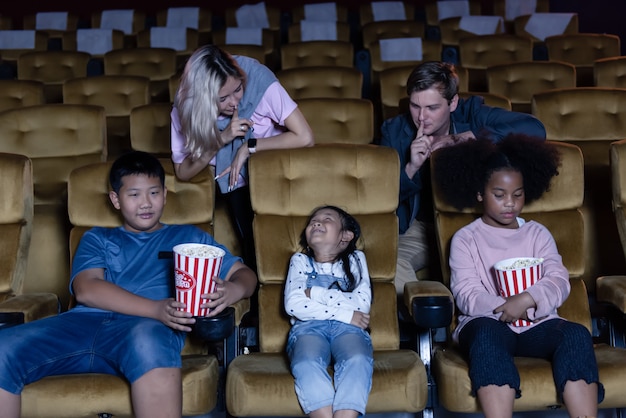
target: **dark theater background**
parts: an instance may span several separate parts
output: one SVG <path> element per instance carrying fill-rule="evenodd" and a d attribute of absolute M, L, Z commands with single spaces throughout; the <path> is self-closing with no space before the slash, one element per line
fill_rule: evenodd
<path fill-rule="evenodd" d="M 197 0 L 175 1 L 168 0 L 136 1 L 119 0 L 95 1 L 73 0 L 60 0 L 53 2 L 46 0 L 31 0 L 29 1 L 3 1 L 0 7 L 0 14 L 12 17 L 15 30 L 20 28 L 23 17 L 27 15 L 42 11 L 71 11 L 77 14 L 87 23 L 92 11 L 99 10 L 136 8 L 143 11 L 149 16 L 160 10 L 170 7 L 197 6 L 210 7 L 216 17 L 222 15 L 225 8 L 248 4 L 255 4 L 259 1 L 245 1 L 235 0 L 231 1 Z M 620 0 L 550 0 L 550 12 L 576 12 L 579 16 L 579 32 L 606 33 L 614 34 L 623 38 L 626 33 L 626 28 L 623 22 L 623 17 L 626 13 L 626 1 Z M 280 7 L 284 11 L 288 11 L 296 3 L 306 3 L 283 0 L 266 0 L 266 4 Z M 357 10 L 360 2 L 356 0 L 343 0 L 336 3 L 347 5 L 349 9 Z M 492 7 L 492 0 L 483 0 L 482 8 L 485 14 L 489 14 Z M 425 4 L 423 0 L 414 1 L 415 5 Z M 309 3 L 319 3 L 327 0 L 316 1 L 310 0 Z M 622 54 L 624 55 L 624 43 L 622 43 Z"/>

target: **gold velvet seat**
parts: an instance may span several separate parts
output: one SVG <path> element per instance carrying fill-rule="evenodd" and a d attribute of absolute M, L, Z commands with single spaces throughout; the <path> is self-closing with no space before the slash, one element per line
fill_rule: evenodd
<path fill-rule="evenodd" d="M 361 31 L 363 42 L 363 47 L 366 49 L 370 49 L 371 45 L 382 39 L 387 39 L 409 37 L 424 38 L 425 34 L 425 28 L 423 22 L 419 22 L 414 20 L 386 20 L 382 21 L 373 21 L 361 26 Z"/>
<path fill-rule="evenodd" d="M 62 38 L 63 50 L 68 51 L 75 51 L 88 52 L 94 59 L 99 60 L 103 59 L 104 54 L 109 51 L 124 48 L 125 37 L 123 31 L 115 29 L 110 29 L 104 30 L 96 28 L 90 29 L 81 29 L 74 31 L 67 31 L 63 33 Z M 81 39 L 81 34 L 84 35 L 85 42 Z M 85 40 L 92 40 L 91 44 Z"/>
<path fill-rule="evenodd" d="M 260 45 L 234 44 L 216 44 L 216 46 L 232 55 L 240 55 L 247 56 L 253 58 L 257 60 L 262 64 L 266 64 L 266 59 L 265 48 Z"/>
<path fill-rule="evenodd" d="M 292 42 L 282 45 L 280 49 L 282 70 L 307 66 L 336 66 L 353 67 L 354 63 L 354 47 L 351 42 L 343 41 L 310 41 L 306 42 Z"/>
<path fill-rule="evenodd" d="M 152 102 L 169 102 L 169 80 L 177 71 L 177 54 L 175 50 L 168 48 L 138 48 L 129 49 L 121 49 L 110 51 L 104 55 L 104 75 L 131 75 L 148 77 L 150 80 L 150 94 Z"/>
<path fill-rule="evenodd" d="M 104 107 L 106 114 L 108 155 L 110 159 L 114 159 L 122 153 L 130 149 L 130 111 L 135 107 L 150 103 L 150 82 L 149 77 L 125 75 L 103 75 L 97 76 L 76 78 L 66 81 L 63 86 L 63 102 L 67 104 L 79 104 L 96 105 Z"/>
<path fill-rule="evenodd" d="M 42 13 L 28 14 L 23 17 L 23 28 L 29 30 L 40 30 L 46 33 L 49 39 L 62 37 L 63 32 L 77 30 L 79 18 L 77 14 L 70 12 L 51 12 L 54 13 L 65 13 L 65 27 L 61 28 L 60 24 L 61 21 L 54 22 L 54 20 L 50 20 L 49 25 L 51 26 L 45 27 L 45 15 L 42 20 Z M 44 15 L 49 12 L 43 12 Z M 55 29 L 50 28 L 55 26 Z"/>
<path fill-rule="evenodd" d="M 154 48 L 158 49 L 165 48 L 174 49 L 176 58 L 174 67 L 182 69 L 190 55 L 200 46 L 199 39 L 199 34 L 198 30 L 190 28 L 169 28 L 155 27 L 153 28 L 145 29 L 137 33 L 137 48 Z M 183 37 L 183 42 L 178 42 L 178 37 Z M 136 49 L 130 49 L 133 51 Z"/>
<path fill-rule="evenodd" d="M 621 56 L 619 57 L 613 57 L 600 59 L 595 61 L 593 70 L 594 72 L 594 85 L 598 87 L 626 88 L 626 57 Z"/>
<path fill-rule="evenodd" d="M 137 34 L 146 28 L 146 13 L 140 10 L 120 8 L 121 9 L 98 9 L 91 13 L 91 28 L 100 28 L 120 30 L 123 32 L 123 48 L 132 48 L 137 46 Z M 129 22 L 124 21 L 128 13 L 131 17 Z"/>
<path fill-rule="evenodd" d="M 172 108 L 171 104 L 167 103 L 152 103 L 135 107 L 130 111 L 130 140 L 132 149 L 147 152 L 162 158 L 169 158 L 171 154 L 171 119 L 170 115 Z"/>
<path fill-rule="evenodd" d="M 549 59 L 559 61 L 570 63 L 576 66 L 577 74 L 577 86 L 582 87 L 593 86 L 593 70 L 594 62 L 599 59 L 611 57 L 616 57 L 621 55 L 620 39 L 617 35 L 593 33 L 577 33 L 575 34 L 567 34 L 547 37 L 545 40 Z"/>
<path fill-rule="evenodd" d="M 103 107 L 95 106 L 52 104 L 45 104 L 14 109 L 0 113 L 0 151 L 26 155 L 32 160 L 35 204 L 33 222 L 33 229 L 27 268 L 27 279 L 24 283 L 24 292 L 45 292 L 57 294 L 61 302 L 61 307 L 64 311 L 69 303 L 69 292 L 67 286 L 69 274 L 69 253 L 68 246 L 69 222 L 67 214 L 67 180 L 71 171 L 78 166 L 106 160 L 105 116 Z"/>
<path fill-rule="evenodd" d="M 298 100 L 298 107 L 312 128 L 316 144 L 330 143 L 370 144 L 374 138 L 374 120 L 373 105 L 370 100 L 358 98 L 307 98 Z"/>
<path fill-rule="evenodd" d="M 373 383 L 367 407 L 367 413 L 390 412 L 420 412 L 426 407 L 428 389 L 424 365 L 415 351 L 400 349 L 395 290 L 393 283 L 397 246 L 397 219 L 395 215 L 399 183 L 399 163 L 395 151 L 370 145 L 329 144 L 306 148 L 265 151 L 254 155 L 249 161 L 252 204 L 255 212 L 254 231 L 260 284 L 259 297 L 259 335 L 260 351 L 237 357 L 230 363 L 227 373 L 226 391 L 227 411 L 234 416 L 302 416 L 303 412 L 298 403 L 285 349 L 290 324 L 283 308 L 283 288 L 291 255 L 298 250 L 299 235 L 310 212 L 319 205 L 333 204 L 345 209 L 359 220 L 364 235 L 358 246 L 365 252 L 373 285 L 373 297 L 370 327 L 374 350 L 374 368 Z"/>
<path fill-rule="evenodd" d="M 439 22 L 439 26 L 441 34 L 441 41 L 444 46 L 452 46 L 458 48 L 460 40 L 463 38 L 477 36 L 476 34 L 465 30 L 460 27 L 462 17 L 451 17 L 442 20 Z M 494 34 L 500 34 L 505 33 L 505 28 L 500 24 L 495 30 Z"/>
<path fill-rule="evenodd" d="M 583 210 L 585 217 L 585 239 L 589 244 L 585 254 L 588 271 L 585 284 L 592 293 L 595 289 L 595 277 L 610 274 L 618 274 L 626 269 L 626 262 L 622 253 L 611 206 L 611 179 L 609 165 L 609 149 L 611 142 L 622 139 L 626 130 L 626 121 L 621 117 L 626 110 L 626 90 L 595 87 L 579 87 L 567 89 L 558 89 L 535 94 L 532 100 L 532 113 L 544 123 L 548 140 L 563 141 L 577 145 L 583 151 L 585 167 L 585 196 Z"/>
<path fill-rule="evenodd" d="M 51 293 L 24 293 L 23 288 L 26 277 L 27 262 L 33 227 L 34 199 L 32 162 L 28 157 L 18 154 L 0 153 L 0 177 L 2 184 L 0 191 L 2 195 L 0 202 L 0 254 L 1 258 L 0 283 L 0 313 L 23 313 L 25 322 L 58 314 L 59 304 L 57 296 Z"/>
<path fill-rule="evenodd" d="M 586 223 L 581 210 L 584 192 L 584 173 L 582 152 L 574 145 L 555 142 L 562 156 L 562 164 L 559 170 L 559 175 L 553 178 L 550 190 L 537 201 L 525 206 L 521 216 L 528 220 L 535 220 L 546 226 L 553 235 L 570 275 L 571 293 L 566 301 L 559 309 L 559 314 L 566 319 L 580 323 L 592 332 L 592 321 L 585 283 L 585 253 L 587 244 L 584 238 Z M 478 400 L 470 394 L 471 387 L 466 360 L 454 343 L 449 342 L 434 349 L 432 368 L 440 403 L 449 412 L 475 413 L 480 411 Z M 547 360 L 521 357 L 514 360 L 520 373 L 522 397 L 514 401 L 514 411 L 543 411 L 547 413 L 559 405 L 552 375 L 551 364 Z M 606 388 L 606 396 L 599 408 L 623 408 L 626 404 L 622 381 L 626 366 L 626 350 L 600 343 L 595 345 L 595 352 L 598 363 L 600 380 Z M 480 214 L 475 210 L 458 211 L 443 201 L 441 193 L 434 184 L 435 219 L 444 283 L 449 284 L 450 271 L 448 263 L 450 239 L 457 230 L 473 221 Z M 415 282 L 405 286 L 405 300 L 409 307 L 415 296 L 420 294 L 420 286 L 428 292 L 427 282 Z M 430 160 L 433 168 L 438 161 L 435 152 Z M 453 320 L 450 331 L 456 326 Z"/>
<path fill-rule="evenodd" d="M 44 104 L 45 103 L 43 83 L 37 81 L 27 80 L 22 80 L 8 79 L 6 80 L 0 80 L 0 112 L 6 110 L 20 107 Z"/>
<path fill-rule="evenodd" d="M 469 90 L 477 92 L 488 91 L 486 76 L 486 69 L 494 65 L 525 61 L 532 61 L 532 41 L 530 38 L 506 34 L 497 34 L 493 35 L 483 35 L 464 38 L 459 40 L 459 49 L 460 65 L 469 70 Z"/>
<path fill-rule="evenodd" d="M 430 0 L 426 2 L 424 7 L 427 25 L 437 27 L 442 19 L 440 17 L 438 8 L 437 1 L 433 0 Z M 482 2 L 479 0 L 469 0 L 469 11 L 470 15 L 481 15 L 482 11 Z"/>
<path fill-rule="evenodd" d="M 358 70 L 354 68 L 335 66 L 317 66 L 309 67 L 293 68 L 277 72 L 276 75 L 282 85 L 292 98 L 297 101 L 301 99 L 318 97 L 335 98 L 361 98 L 362 94 L 363 80 L 363 74 Z"/>
<path fill-rule="evenodd" d="M 501 95 L 510 98 L 513 111 L 531 113 L 531 102 L 533 94 L 553 89 L 564 88 L 576 88 L 576 68 L 571 64 L 555 61 L 529 61 L 495 65 L 487 68 L 488 92 Z"/>
<path fill-rule="evenodd" d="M 64 82 L 70 79 L 87 76 L 87 68 L 91 55 L 85 52 L 73 51 L 51 50 L 49 51 L 40 51 L 25 53 L 18 58 L 17 69 L 18 79 L 39 81 L 43 83 L 46 103 L 62 103 L 63 99 L 62 89 Z"/>
<path fill-rule="evenodd" d="M 120 377 L 103 374 L 79 374 L 47 377 L 25 387 L 22 396 L 22 417 L 84 417 L 107 413 L 116 416 L 132 416 L 132 410 L 129 383 Z M 73 255 L 84 232 L 94 226 L 115 227 L 121 224 L 119 212 L 113 208 L 108 199 L 108 174 L 111 163 L 102 162 L 79 167 L 70 174 L 68 182 L 68 212 L 72 228 L 69 243 L 70 251 Z M 160 160 L 166 171 L 167 202 L 162 219 L 166 223 L 194 224 L 209 231 L 213 213 L 213 180 L 210 170 L 205 170 L 188 182 L 177 181 L 170 160 Z M 183 382 L 183 415 L 200 415 L 209 413 L 217 404 L 219 373 L 218 361 L 214 355 L 208 355 L 209 350 L 205 344 L 189 335 L 183 350 L 182 378 Z M 247 308 L 247 301 L 243 301 L 236 309 L 236 316 L 240 317 Z"/>

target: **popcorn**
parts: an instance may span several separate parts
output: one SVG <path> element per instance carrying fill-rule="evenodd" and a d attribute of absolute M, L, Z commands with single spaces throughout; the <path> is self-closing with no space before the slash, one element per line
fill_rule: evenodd
<path fill-rule="evenodd" d="M 186 304 L 185 308 L 179 308 L 179 310 L 189 312 L 196 316 L 204 316 L 208 313 L 209 309 L 199 307 L 205 301 L 201 298 L 201 294 L 214 293 L 216 284 L 212 277 L 219 275 L 225 251 L 218 247 L 203 244 L 189 243 L 187 244 L 179 244 L 173 248 L 174 256 L 175 274 L 176 300 Z"/>
<path fill-rule="evenodd" d="M 522 257 L 512 258 L 499 261 L 494 266 L 498 285 L 501 296 L 506 298 L 521 293 L 533 285 L 542 277 L 543 271 L 543 258 Z M 515 326 L 526 326 L 531 325 L 529 321 L 522 319 L 518 319 L 511 324 Z"/>
<path fill-rule="evenodd" d="M 502 266 L 500 265 L 496 268 L 504 270 L 510 270 L 524 268 L 543 263 L 544 259 L 542 258 L 518 258 L 514 259 L 513 263 L 507 266 Z"/>

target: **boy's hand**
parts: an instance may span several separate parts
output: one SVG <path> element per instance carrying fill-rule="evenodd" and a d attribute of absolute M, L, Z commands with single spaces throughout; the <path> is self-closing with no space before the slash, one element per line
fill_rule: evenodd
<path fill-rule="evenodd" d="M 227 307 L 242 299 L 246 292 L 236 283 L 229 281 L 225 281 L 216 276 L 212 278 L 217 284 L 213 293 L 204 294 L 200 297 L 209 301 L 200 305 L 201 308 L 209 308 L 210 312 L 206 315 L 209 317 L 214 316 L 223 311 Z"/>
<path fill-rule="evenodd" d="M 181 302 L 178 302 L 173 299 L 164 299 L 166 300 L 157 301 L 158 306 L 157 309 L 157 319 L 169 327 L 176 330 L 188 332 L 192 330 L 190 326 L 194 324 L 195 320 L 190 312 L 180 311 L 177 308 L 184 308 L 185 304 Z"/>
<path fill-rule="evenodd" d="M 535 302 L 531 295 L 526 292 L 522 292 L 522 293 L 508 297 L 505 303 L 494 309 L 493 313 L 503 313 L 498 320 L 508 323 L 513 322 L 521 318 L 528 320 L 527 315 L 527 309 L 531 308 L 536 306 Z"/>
<path fill-rule="evenodd" d="M 369 327 L 370 315 L 359 311 L 354 311 L 352 317 L 351 324 L 358 327 L 362 329 L 366 329 Z"/>

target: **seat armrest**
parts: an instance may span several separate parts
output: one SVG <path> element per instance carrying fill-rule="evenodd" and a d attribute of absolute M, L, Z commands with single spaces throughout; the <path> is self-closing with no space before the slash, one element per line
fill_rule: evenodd
<path fill-rule="evenodd" d="M 29 293 L 16 296 L 8 299 L 0 303 L 0 312 L 5 313 L 21 313 L 25 322 L 29 322 L 34 320 L 56 315 L 60 312 L 60 303 L 57 295 L 50 293 Z"/>
<path fill-rule="evenodd" d="M 454 310 L 454 300 L 450 291 L 443 283 L 434 281 L 422 280 L 405 284 L 404 291 L 404 302 L 414 321 L 419 327 L 432 329 L 445 327 L 449 326 L 452 321 Z"/>
<path fill-rule="evenodd" d="M 598 302 L 606 303 L 610 304 L 623 313 L 626 313 L 626 276 L 620 275 L 613 275 L 609 276 L 605 276 L 599 277 L 596 281 L 596 297 Z"/>

